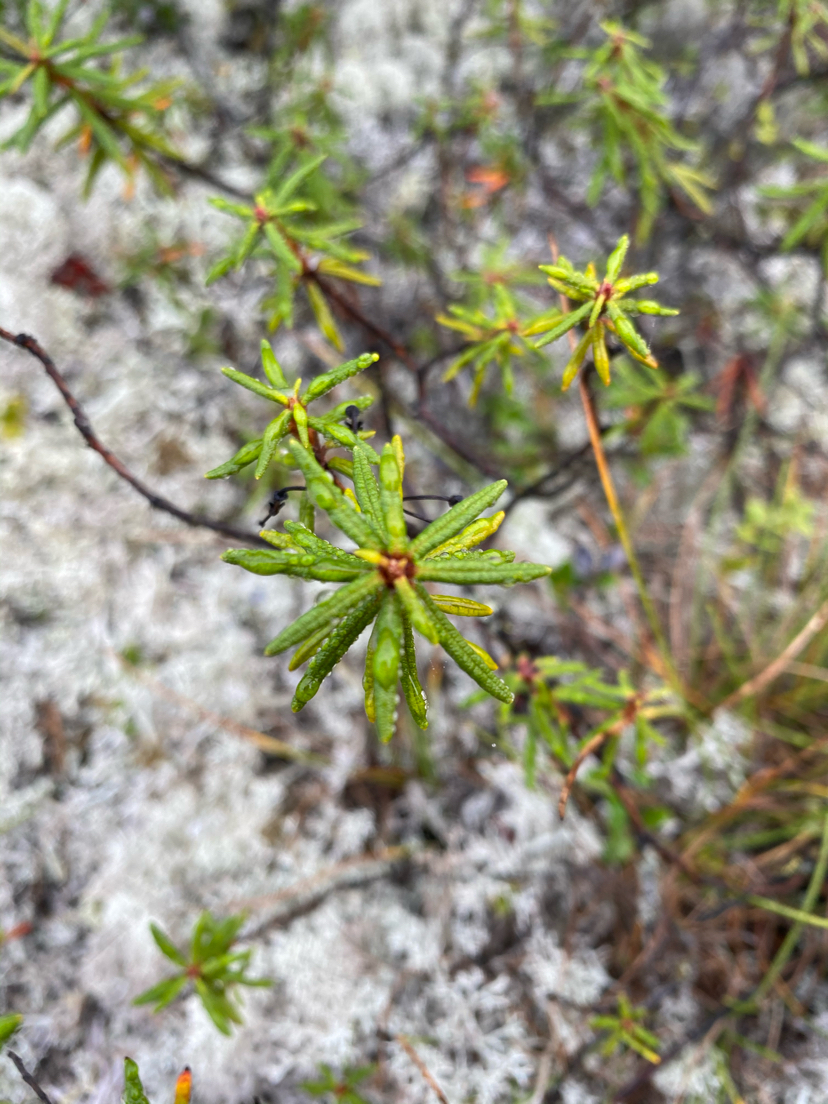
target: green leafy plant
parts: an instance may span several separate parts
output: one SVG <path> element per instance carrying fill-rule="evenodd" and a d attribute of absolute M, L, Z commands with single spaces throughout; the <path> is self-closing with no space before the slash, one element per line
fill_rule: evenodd
<path fill-rule="evenodd" d="M 777 554 L 787 539 L 797 535 L 804 537 L 812 536 L 814 524 L 814 504 L 802 495 L 797 486 L 786 486 L 776 502 L 769 502 L 752 495 L 745 504 L 744 518 L 737 528 L 737 535 L 743 543 L 764 552 Z"/>
<path fill-rule="evenodd" d="M 684 192 L 703 213 L 710 214 L 711 206 L 707 191 L 715 185 L 708 174 L 675 157 L 675 153 L 698 153 L 698 144 L 684 137 L 675 129 L 666 111 L 667 99 L 664 92 L 666 73 L 660 65 L 644 57 L 642 51 L 650 48 L 650 41 L 612 20 L 600 23 L 607 40 L 591 53 L 579 50 L 570 51 L 573 55 L 589 58 L 583 74 L 583 90 L 575 94 L 545 93 L 538 102 L 549 105 L 577 101 L 585 112 L 587 122 L 597 130 L 599 157 L 588 188 L 587 199 L 591 206 L 598 203 L 610 177 L 623 186 L 628 181 L 630 160 L 634 166 L 634 180 L 641 206 L 636 233 L 638 241 L 645 241 L 651 233 L 654 221 L 663 206 L 666 192 L 674 187 Z"/>
<path fill-rule="evenodd" d="M 709 411 L 716 405 L 712 399 L 698 393 L 700 379 L 695 373 L 687 372 L 674 379 L 662 373 L 656 375 L 642 371 L 626 358 L 620 356 L 613 364 L 614 378 L 610 387 L 602 397 L 602 404 L 611 409 L 623 408 L 627 414 L 624 423 L 608 435 L 608 443 L 617 432 L 635 441 L 642 457 L 661 455 L 672 456 L 684 454 L 691 423 L 687 411 Z"/>
<path fill-rule="evenodd" d="M 273 459 L 294 466 L 292 456 L 282 445 L 294 436 L 331 470 L 338 470 L 347 475 L 351 475 L 351 462 L 325 455 L 330 448 L 351 447 L 372 434 L 364 431 L 355 431 L 340 422 L 347 417 L 347 408 L 353 406 L 365 410 L 373 400 L 370 396 L 363 396 L 342 404 L 320 417 L 308 414 L 308 404 L 326 394 L 336 386 L 367 368 L 378 360 L 377 354 L 366 353 L 314 378 L 300 396 L 302 380 L 298 378 L 291 390 L 269 343 L 261 340 L 261 358 L 267 384 L 227 366 L 221 370 L 228 378 L 283 408 L 269 424 L 261 437 L 247 443 L 228 461 L 208 472 L 206 477 L 213 480 L 237 473 L 256 461 L 255 478 L 261 479 Z M 373 462 L 379 459 L 368 445 Z"/>
<path fill-rule="evenodd" d="M 370 1104 L 357 1087 L 376 1072 L 376 1065 L 371 1065 L 354 1068 L 346 1068 L 338 1078 L 328 1064 L 321 1064 L 319 1068 L 320 1075 L 318 1080 L 302 1082 L 302 1088 L 315 1097 L 330 1096 L 336 1102 L 343 1104 Z"/>
<path fill-rule="evenodd" d="M 536 349 L 557 340 L 582 323 L 586 328 L 565 367 L 562 382 L 563 391 L 569 387 L 590 352 L 597 372 L 607 386 L 610 382 L 610 363 L 606 340 L 608 333 L 617 338 L 633 358 L 651 368 L 657 368 L 658 364 L 645 341 L 629 318 L 641 314 L 670 316 L 680 313 L 651 300 L 628 299 L 630 292 L 658 282 L 658 273 L 652 272 L 624 278 L 620 276 L 630 241 L 624 234 L 608 260 L 603 280 L 598 280 L 592 263 L 582 272 L 577 271 L 565 257 L 559 256 L 555 264 L 538 266 L 547 275 L 548 283 L 564 297 L 578 301 L 581 305 L 565 313 L 561 319 L 548 327 L 544 323 L 541 337 L 534 342 Z"/>
<path fill-rule="evenodd" d="M 828 272 L 828 177 L 823 176 L 789 186 L 766 185 L 759 189 L 760 194 L 768 198 L 778 200 L 786 206 L 795 211 L 799 209 L 803 200 L 811 200 L 785 235 L 781 244 L 782 250 L 790 250 L 803 243 L 821 248 L 823 268 Z M 828 149 L 802 139 L 794 139 L 793 146 L 806 156 L 821 164 L 828 164 Z"/>
<path fill-rule="evenodd" d="M 783 56 L 789 52 L 797 73 L 800 77 L 810 74 L 809 51 L 814 53 L 823 63 L 828 57 L 828 47 L 825 40 L 825 33 L 828 28 L 828 6 L 820 0 L 775 0 L 777 26 L 771 34 L 764 35 L 754 46 L 757 51 L 776 49 L 778 53 L 781 47 L 787 46 Z M 757 25 L 765 30 L 772 18 L 766 10 L 754 17 Z"/>
<path fill-rule="evenodd" d="M 605 774 L 611 763 L 621 729 L 628 724 L 634 726 L 636 764 L 641 769 L 646 764 L 650 745 L 664 743 L 652 722 L 660 718 L 681 715 L 684 709 L 667 687 L 658 686 L 641 693 L 622 671 L 616 683 L 608 682 L 604 673 L 581 662 L 553 656 L 528 657 L 522 654 L 502 677 L 514 694 L 513 702 L 501 704 L 498 711 L 498 728 L 502 735 L 518 725 L 526 726 L 523 754 L 527 785 L 534 786 L 538 748 L 545 746 L 559 767 L 569 770 L 584 747 L 590 746 L 604 733 L 613 733 L 603 768 Z M 586 733 L 579 734 L 572 713 L 573 706 L 582 723 L 587 718 L 591 725 Z M 470 705 L 482 700 L 480 694 L 473 694 L 465 703 Z"/>
<path fill-rule="evenodd" d="M 534 353 L 534 346 L 526 339 L 551 325 L 562 316 L 559 310 L 540 312 L 525 321 L 521 317 L 521 307 L 514 292 L 508 285 L 510 281 L 531 278 L 516 267 L 512 269 L 485 268 L 478 274 L 463 275 L 471 287 L 471 303 L 467 305 L 453 304 L 448 307 L 448 314 L 440 313 L 435 318 L 439 324 L 460 333 L 469 344 L 450 364 L 443 376 L 444 382 L 455 378 L 465 366 L 472 367 L 473 379 L 468 405 L 475 406 L 489 365 L 496 364 L 500 372 L 503 388 L 509 397 L 513 392 L 513 358 Z"/>
<path fill-rule="evenodd" d="M 601 1053 L 609 1057 L 622 1047 L 627 1047 L 652 1064 L 659 1064 L 661 1060 L 658 1051 L 660 1044 L 658 1037 L 642 1026 L 647 1014 L 646 1009 L 633 1007 L 624 993 L 618 995 L 617 1014 L 594 1016 L 589 1023 L 594 1029 L 608 1031 L 609 1035 L 601 1047 Z"/>
<path fill-rule="evenodd" d="M 494 673 L 495 663 L 484 651 L 463 638 L 445 614 L 480 616 L 491 612 L 490 608 L 467 599 L 431 595 L 423 584 L 437 582 L 460 585 L 520 583 L 548 575 L 550 568 L 537 564 L 515 564 L 513 552 L 474 550 L 499 527 L 503 514 L 479 519 L 479 513 L 494 504 L 506 488 L 506 481 L 495 482 L 456 504 L 411 540 L 408 536 L 402 497 L 404 454 L 399 437 L 382 450 L 378 482 L 372 470 L 373 450 L 355 440 L 353 447 L 354 503 L 338 488 L 331 477 L 297 439 L 287 445 L 303 475 L 310 498 L 358 548 L 350 554 L 319 538 L 301 524 L 286 524 L 287 534 L 267 530 L 261 534 L 275 546 L 274 551 L 229 550 L 221 558 L 259 575 L 284 574 L 346 585 L 302 615 L 269 644 L 265 653 L 272 656 L 299 645 L 292 667 L 313 657 L 295 692 L 292 707 L 297 712 L 316 694 L 322 682 L 369 624 L 374 623 L 366 659 L 364 683 L 366 712 L 385 742 L 394 734 L 400 681 L 411 714 L 418 727 L 427 728 L 427 705 L 417 673 L 413 629 L 433 644 L 440 643 L 457 664 L 490 694 L 503 701 L 512 701 L 512 690 Z"/>
<path fill-rule="evenodd" d="M 381 281 L 353 266 L 367 260 L 368 254 L 338 240 L 360 228 L 361 220 L 349 218 L 326 224 L 308 218 L 318 209 L 313 200 L 303 195 L 303 186 L 325 161 L 325 154 L 302 159 L 299 165 L 278 187 L 266 189 L 256 195 L 252 206 L 214 197 L 210 202 L 220 210 L 242 220 L 246 224 L 242 235 L 235 240 L 229 252 L 214 265 L 207 277 L 208 284 L 242 265 L 252 256 L 265 256 L 274 266 L 275 291 L 262 304 L 272 330 L 284 322 L 289 328 L 293 323 L 295 290 L 302 284 L 321 330 L 340 352 L 344 346 L 327 299 L 320 285 L 319 277 L 334 277 L 355 283 L 376 286 Z"/>
<path fill-rule="evenodd" d="M 107 43 L 102 40 L 110 12 L 105 8 L 85 35 L 66 39 L 58 38 L 69 2 L 62 0 L 48 14 L 39 0 L 28 0 L 26 12 L 27 41 L 0 25 L 0 99 L 15 94 L 26 85 L 31 88 L 32 104 L 27 119 L 5 144 L 26 151 L 43 125 L 66 106 L 74 107 L 77 120 L 63 136 L 62 143 L 77 139 L 81 151 L 89 160 L 84 193 L 88 195 L 102 166 L 109 160 L 117 164 L 131 181 L 137 168 L 142 166 L 160 192 L 172 192 L 163 162 L 179 158 L 174 148 L 168 143 L 159 126 L 179 80 L 155 81 L 139 90 L 134 87 L 144 81 L 146 71 L 123 75 L 120 71 L 120 53 L 142 41 L 138 35 Z M 110 56 L 109 71 L 98 67 L 98 60 Z"/>
<path fill-rule="evenodd" d="M 232 1023 L 243 1023 L 236 1003 L 230 998 L 238 986 L 265 987 L 272 985 L 270 979 L 254 979 L 246 975 L 252 950 L 236 952 L 230 950 L 245 919 L 242 914 L 219 921 L 206 911 L 198 919 L 193 929 L 188 953 L 180 950 L 156 924 L 150 925 L 153 937 L 162 954 L 179 968 L 178 972 L 142 993 L 132 1002 L 137 1005 L 153 1004 L 155 1013 L 166 1007 L 192 983 L 208 1015 L 222 1033 L 230 1035 Z"/>

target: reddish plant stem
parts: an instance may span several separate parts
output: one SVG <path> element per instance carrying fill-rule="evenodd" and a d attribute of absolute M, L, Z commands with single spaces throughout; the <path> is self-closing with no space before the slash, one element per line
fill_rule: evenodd
<path fill-rule="evenodd" d="M 0 339 L 25 350 L 40 362 L 58 389 L 71 412 L 76 427 L 87 443 L 121 479 L 128 483 L 154 507 L 175 517 L 186 524 L 195 528 L 205 528 L 248 544 L 270 547 L 256 535 L 216 520 L 189 512 L 156 493 L 135 476 L 98 438 L 85 412 L 51 358 L 34 337 L 24 334 L 14 334 L 0 326 Z"/>

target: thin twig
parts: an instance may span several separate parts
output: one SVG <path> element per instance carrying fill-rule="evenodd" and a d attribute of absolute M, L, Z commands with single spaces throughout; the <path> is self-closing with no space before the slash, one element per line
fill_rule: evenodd
<path fill-rule="evenodd" d="M 566 806 L 579 769 L 588 756 L 597 751 L 614 733 L 613 726 L 596 733 L 579 752 L 566 777 L 561 792 L 558 807 L 558 812 L 561 819 L 565 816 Z"/>
<path fill-rule="evenodd" d="M 366 316 L 360 308 L 346 297 L 331 283 L 312 268 L 307 268 L 306 277 L 313 280 L 326 297 L 336 304 L 345 314 L 388 347 L 395 357 L 414 375 L 418 377 L 419 397 L 414 416 L 418 418 L 446 445 L 465 461 L 492 478 L 500 478 L 500 473 L 488 459 L 477 455 L 458 442 L 450 432 L 434 416 L 425 405 L 424 383 L 425 377 L 423 371 L 408 350 L 386 330 Z"/>
<path fill-rule="evenodd" d="M 284 926 L 317 906 L 333 892 L 345 888 L 353 888 L 381 879 L 390 873 L 396 865 L 415 857 L 416 849 L 404 843 L 386 848 L 375 854 L 361 855 L 340 862 L 277 892 L 239 900 L 232 907 L 241 911 L 261 911 L 244 929 L 246 938 L 257 936 L 274 925 Z"/>
<path fill-rule="evenodd" d="M 175 517 L 189 526 L 208 529 L 248 544 L 270 547 L 258 536 L 219 521 L 189 512 L 154 492 L 133 474 L 98 438 L 85 412 L 51 358 L 34 337 L 22 333 L 16 335 L 0 326 L 0 339 L 25 350 L 41 363 L 52 380 L 72 413 L 75 425 L 87 443 L 119 477 L 128 483 L 154 507 Z"/>
<path fill-rule="evenodd" d="M 34 1092 L 43 1104 L 54 1104 L 49 1096 L 33 1076 L 28 1071 L 19 1056 L 14 1052 L 10 1050 L 7 1053 L 20 1074 L 23 1080 Z"/>
<path fill-rule="evenodd" d="M 434 1077 L 407 1038 L 402 1035 L 396 1035 L 395 1039 L 404 1050 L 408 1056 L 415 1065 L 428 1085 L 429 1085 L 442 1104 L 449 1104 L 448 1099 Z"/>
<path fill-rule="evenodd" d="M 579 376 L 579 389 L 591 444 L 605 497 L 616 526 L 617 533 L 638 591 L 639 597 L 661 658 L 665 674 L 679 693 L 684 697 L 684 689 L 673 666 L 668 646 L 657 614 L 642 574 L 630 537 L 607 462 L 594 403 L 583 371 Z"/>

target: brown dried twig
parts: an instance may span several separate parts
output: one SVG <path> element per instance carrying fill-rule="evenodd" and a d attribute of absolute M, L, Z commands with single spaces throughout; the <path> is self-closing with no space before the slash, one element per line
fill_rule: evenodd
<path fill-rule="evenodd" d="M 205 528 L 248 544 L 270 547 L 256 535 L 219 521 L 189 512 L 156 493 L 133 474 L 97 436 L 85 412 L 52 359 L 35 338 L 23 333 L 16 335 L 0 326 L 0 339 L 27 351 L 40 362 L 60 392 L 62 397 L 72 413 L 75 425 L 87 443 L 121 479 L 128 483 L 154 507 L 175 517 L 189 526 Z"/>
<path fill-rule="evenodd" d="M 434 1092 L 441 1104 L 449 1104 L 448 1099 L 436 1080 L 407 1038 L 401 1034 L 394 1037 L 417 1068 L 424 1079 Z"/>
<path fill-rule="evenodd" d="M 28 1071 L 19 1056 L 14 1051 L 7 1051 L 8 1055 L 20 1074 L 23 1080 L 33 1091 L 43 1104 L 54 1104 L 49 1096 L 33 1076 Z"/>

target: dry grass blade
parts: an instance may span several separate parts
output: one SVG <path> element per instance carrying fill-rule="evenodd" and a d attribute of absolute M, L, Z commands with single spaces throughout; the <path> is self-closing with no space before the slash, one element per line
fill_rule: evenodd
<path fill-rule="evenodd" d="M 801 630 L 775 660 L 731 694 L 720 704 L 720 708 L 730 708 L 749 697 L 757 695 L 779 676 L 784 673 L 809 642 L 828 624 L 828 599 L 826 599 Z"/>
<path fill-rule="evenodd" d="M 436 1080 L 431 1073 L 410 1042 L 402 1035 L 397 1035 L 395 1038 L 405 1051 L 408 1056 L 415 1065 L 428 1085 L 431 1087 L 441 1104 L 449 1104 L 448 1099 Z"/>
<path fill-rule="evenodd" d="M 286 742 L 244 725 L 206 709 L 187 697 L 172 690 L 127 660 L 123 656 L 113 653 L 123 668 L 155 694 L 174 705 L 195 715 L 202 722 L 224 730 L 245 740 L 267 754 L 301 762 L 326 762 L 322 757 L 295 748 Z"/>

